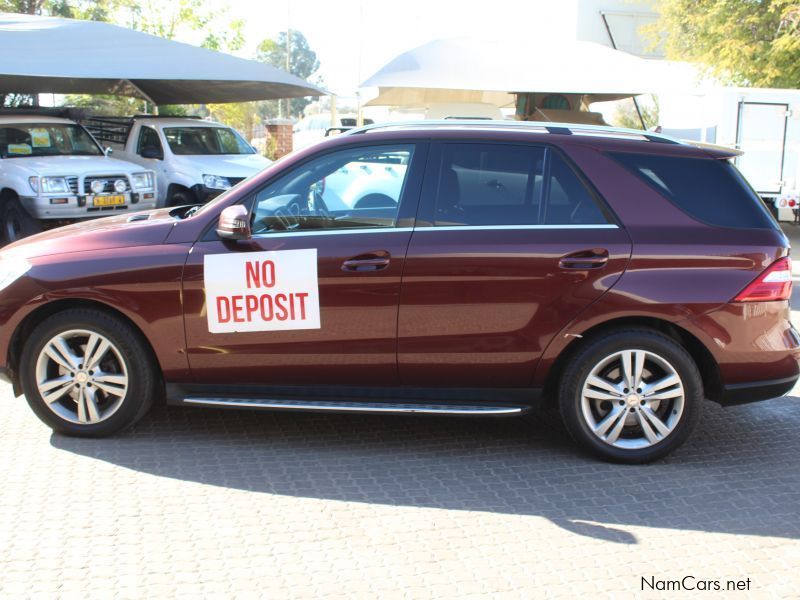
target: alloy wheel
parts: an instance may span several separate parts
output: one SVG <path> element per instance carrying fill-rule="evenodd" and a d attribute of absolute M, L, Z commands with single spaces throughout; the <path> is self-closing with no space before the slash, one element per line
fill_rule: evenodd
<path fill-rule="evenodd" d="M 593 434 L 606 444 L 623 449 L 640 449 L 650 447 L 662 441 L 670 435 L 680 420 L 685 406 L 685 395 L 683 383 L 675 367 L 664 358 L 652 352 L 639 349 L 628 349 L 606 356 L 593 367 L 586 379 L 581 390 L 581 414 Z"/>
<path fill-rule="evenodd" d="M 44 346 L 38 356 L 36 366 L 36 383 L 39 393 L 47 407 L 59 417 L 75 424 L 90 425 L 105 421 L 118 410 L 126 398 L 129 382 L 126 364 L 118 348 L 106 337 L 96 332 L 83 329 L 72 329 L 55 335 Z"/>

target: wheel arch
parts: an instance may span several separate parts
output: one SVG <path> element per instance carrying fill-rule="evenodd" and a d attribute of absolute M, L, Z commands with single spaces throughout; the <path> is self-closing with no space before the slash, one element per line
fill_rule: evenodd
<path fill-rule="evenodd" d="M 11 370 L 13 387 L 16 395 L 22 394 L 19 378 L 19 363 L 22 352 L 23 340 L 27 339 L 35 327 L 50 316 L 71 309 L 96 309 L 120 320 L 130 326 L 150 353 L 150 358 L 158 371 L 159 377 L 163 382 L 162 366 L 152 345 L 140 326 L 124 313 L 116 308 L 100 301 L 82 298 L 65 298 L 49 302 L 38 307 L 29 313 L 18 325 L 10 338 L 7 362 Z"/>
<path fill-rule="evenodd" d="M 19 199 L 19 194 L 12 188 L 6 187 L 0 188 L 0 205 L 10 199 Z"/>
<path fill-rule="evenodd" d="M 695 362 L 701 375 L 705 397 L 718 402 L 723 392 L 720 370 L 711 353 L 699 339 L 687 330 L 669 321 L 652 317 L 637 316 L 616 318 L 596 325 L 583 332 L 580 337 L 576 337 L 560 352 L 545 378 L 544 395 L 548 403 L 556 403 L 558 384 L 565 367 L 571 357 L 587 342 L 615 330 L 628 328 L 649 329 L 668 336 L 685 348 Z"/>

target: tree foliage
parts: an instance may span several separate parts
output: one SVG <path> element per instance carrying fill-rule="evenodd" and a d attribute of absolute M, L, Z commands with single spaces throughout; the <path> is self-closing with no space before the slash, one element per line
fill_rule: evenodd
<path fill-rule="evenodd" d="M 668 58 L 700 63 L 712 74 L 726 83 L 745 86 L 800 88 L 800 0 L 660 0 L 658 6 L 661 16 L 651 34 L 658 32 L 666 35 L 665 45 Z"/>
<path fill-rule="evenodd" d="M 319 70 L 320 64 L 316 54 L 311 48 L 305 36 L 300 31 L 293 31 L 289 34 L 290 46 L 289 66 L 287 70 L 287 32 L 280 32 L 276 39 L 265 39 L 258 45 L 256 59 L 293 74 L 303 79 L 307 79 Z M 284 106 L 288 105 L 288 110 L 284 109 L 283 117 L 301 116 L 305 107 L 312 101 L 308 98 L 294 98 L 285 102 Z M 270 101 L 262 103 L 261 113 L 267 118 L 278 116 L 278 101 Z"/>

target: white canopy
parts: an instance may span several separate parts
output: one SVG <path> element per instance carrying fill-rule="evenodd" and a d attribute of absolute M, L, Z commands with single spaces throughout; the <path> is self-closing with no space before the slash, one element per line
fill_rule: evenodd
<path fill-rule="evenodd" d="M 610 100 L 659 91 L 659 84 L 648 62 L 632 55 L 590 42 L 567 40 L 555 42 L 533 42 L 518 40 L 498 42 L 464 38 L 433 41 L 399 55 L 362 83 L 362 87 L 380 87 L 382 95 L 389 88 L 429 89 L 511 93 L 518 92 L 554 92 L 590 95 L 593 101 Z M 409 93 L 409 97 L 419 97 L 419 91 Z M 497 103 L 506 101 L 502 96 L 497 98 Z M 397 92 L 392 92 L 391 96 L 397 97 Z"/>
<path fill-rule="evenodd" d="M 0 67 L 0 93 L 75 93 L 128 95 L 140 97 L 158 104 L 219 103 L 321 95 L 327 92 L 295 76 L 266 64 L 153 36 L 107 23 L 4 13 L 0 13 L 0 46 L 4 49 Z"/>

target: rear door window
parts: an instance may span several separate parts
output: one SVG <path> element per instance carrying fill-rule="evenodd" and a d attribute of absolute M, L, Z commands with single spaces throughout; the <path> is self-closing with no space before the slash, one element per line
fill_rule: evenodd
<path fill-rule="evenodd" d="M 694 158 L 628 153 L 611 153 L 614 158 L 695 219 L 714 226 L 741 228 L 777 228 L 776 224 L 763 203 L 735 167 L 727 161 L 705 158 Z"/>
<path fill-rule="evenodd" d="M 609 222 L 595 197 L 561 156 L 549 148 L 533 146 L 467 143 L 461 144 L 443 144 L 434 215 L 434 227 L 465 226 L 490 226 L 577 225 L 605 224 Z"/>

